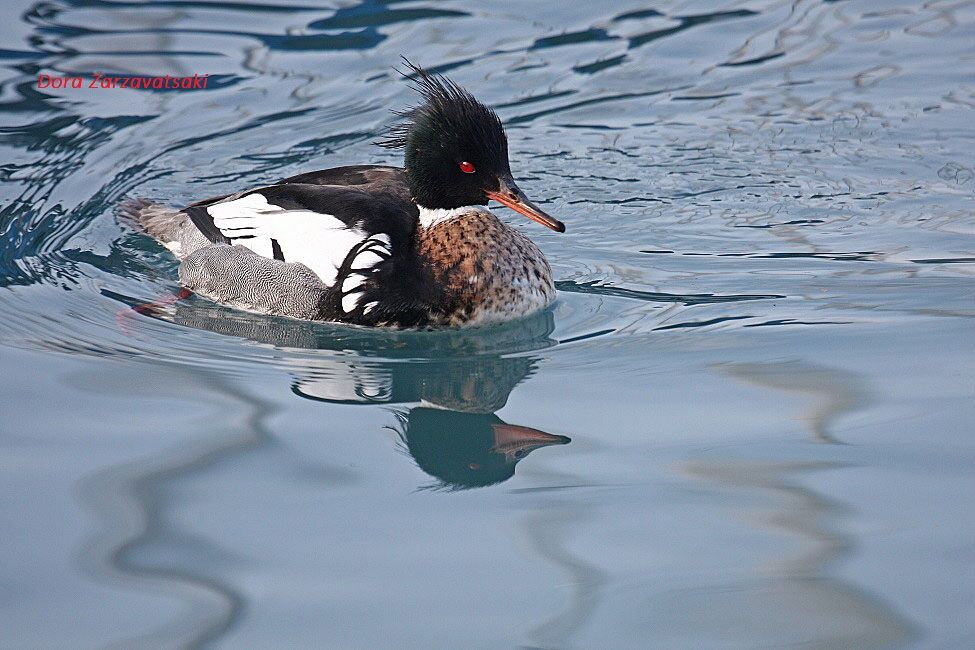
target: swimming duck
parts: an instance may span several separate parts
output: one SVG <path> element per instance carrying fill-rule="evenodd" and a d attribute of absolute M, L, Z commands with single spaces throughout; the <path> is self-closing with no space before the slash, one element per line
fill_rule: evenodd
<path fill-rule="evenodd" d="M 515 182 L 509 166 L 507 137 L 499 117 L 457 84 L 406 61 L 414 87 L 422 96 L 422 104 L 402 113 L 404 121 L 392 129 L 382 146 L 404 149 L 405 168 L 376 165 L 345 166 L 297 175 L 270 185 L 199 201 L 179 211 L 140 199 L 125 201 L 119 210 L 181 258 L 180 283 L 188 289 L 231 306 L 270 314 L 382 327 L 451 327 L 483 325 L 521 317 L 547 307 L 556 297 L 549 264 L 537 246 L 522 233 L 499 220 L 486 206 L 492 199 L 560 233 L 565 226 L 529 200 Z"/>

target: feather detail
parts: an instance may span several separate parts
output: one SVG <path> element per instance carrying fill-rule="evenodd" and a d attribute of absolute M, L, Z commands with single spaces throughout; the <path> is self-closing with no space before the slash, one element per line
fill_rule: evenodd
<path fill-rule="evenodd" d="M 242 245 L 264 257 L 275 259 L 275 247 L 283 261 L 303 264 L 315 273 L 328 286 L 335 284 L 341 267 L 350 253 L 370 238 L 368 233 L 348 225 L 332 215 L 305 210 L 287 210 L 271 203 L 259 191 L 234 200 L 214 204 L 207 208 L 215 227 L 233 243 Z M 376 263 L 381 259 L 372 254 L 360 267 L 369 262 Z"/>

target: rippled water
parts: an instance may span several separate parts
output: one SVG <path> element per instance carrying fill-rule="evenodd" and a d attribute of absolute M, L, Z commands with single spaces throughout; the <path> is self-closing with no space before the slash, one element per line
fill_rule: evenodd
<path fill-rule="evenodd" d="M 971 2 L 353 2 L 329 4 L 13 0 L 4 4 L 0 76 L 0 368 L 3 372 L 0 643 L 4 647 L 180 646 L 269 647 L 969 647 L 975 640 L 973 377 L 975 318 L 975 119 L 975 8 Z M 371 144 L 412 94 L 391 68 L 401 54 L 448 74 L 497 109 L 508 125 L 513 167 L 522 187 L 569 227 L 561 236 L 499 211 L 535 239 L 550 259 L 561 292 L 553 311 L 519 324 L 469 332 L 381 333 L 247 315 L 194 298 L 144 315 L 128 308 L 177 290 L 176 262 L 156 244 L 115 221 L 112 207 L 126 195 L 152 196 L 176 205 L 317 168 L 397 158 Z M 206 91 L 38 90 L 38 76 L 210 74 Z M 552 434 L 545 448 L 499 451 L 504 433 Z"/>

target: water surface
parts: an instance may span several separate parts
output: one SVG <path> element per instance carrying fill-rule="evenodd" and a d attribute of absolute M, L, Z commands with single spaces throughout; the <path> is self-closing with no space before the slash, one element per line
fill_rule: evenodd
<path fill-rule="evenodd" d="M 5 3 L 0 28 L 0 368 L 3 372 L 0 645 L 7 647 L 767 647 L 968 647 L 975 641 L 974 485 L 975 185 L 975 6 L 965 2 L 362 2 L 58 1 Z M 497 214 L 531 235 L 550 259 L 560 292 L 552 311 L 509 326 L 462 332 L 373 332 L 242 314 L 196 297 L 143 315 L 128 308 L 177 290 L 176 263 L 164 249 L 114 219 L 113 208 L 125 195 L 151 196 L 176 205 L 318 168 L 364 162 L 397 163 L 397 154 L 371 145 L 414 96 L 392 67 L 401 54 L 449 75 L 496 109 L 508 125 L 513 168 L 521 186 L 569 229 L 556 235 L 501 209 Z M 37 89 L 37 75 L 89 75 L 210 74 L 206 91 Z M 518 434 L 538 444 L 506 446 Z"/>

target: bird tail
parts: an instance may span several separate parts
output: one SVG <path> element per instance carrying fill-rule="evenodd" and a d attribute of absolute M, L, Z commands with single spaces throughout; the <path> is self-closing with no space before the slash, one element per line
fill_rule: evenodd
<path fill-rule="evenodd" d="M 131 224 L 164 244 L 173 241 L 178 241 L 185 230 L 189 220 L 187 215 L 173 208 L 157 203 L 145 198 L 125 198 L 116 208 L 116 214 L 120 220 Z"/>
<path fill-rule="evenodd" d="M 143 198 L 126 198 L 115 209 L 120 221 L 131 223 L 141 231 L 146 233 L 154 238 L 176 255 L 181 260 L 202 248 L 212 244 L 195 225 L 187 213 Z"/>

